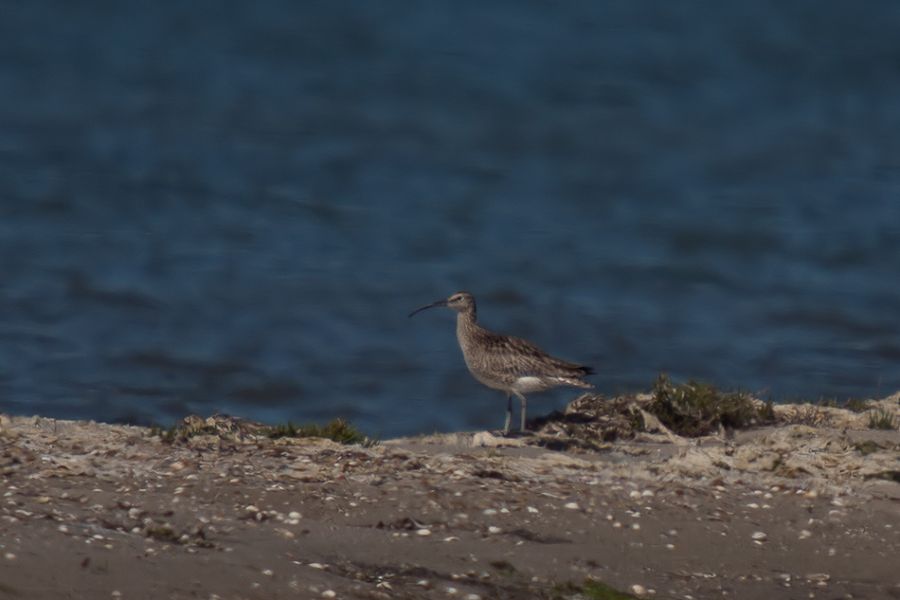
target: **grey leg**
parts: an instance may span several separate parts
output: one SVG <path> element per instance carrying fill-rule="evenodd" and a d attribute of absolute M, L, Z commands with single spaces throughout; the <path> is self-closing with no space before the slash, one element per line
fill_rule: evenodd
<path fill-rule="evenodd" d="M 527 402 L 525 396 L 518 392 L 514 392 L 520 401 L 521 405 L 521 418 L 520 431 L 525 432 L 526 428 L 526 406 Z"/>
<path fill-rule="evenodd" d="M 504 435 L 508 435 L 511 423 L 512 411 L 512 397 L 510 393 L 507 393 L 507 410 L 504 428 Z"/>

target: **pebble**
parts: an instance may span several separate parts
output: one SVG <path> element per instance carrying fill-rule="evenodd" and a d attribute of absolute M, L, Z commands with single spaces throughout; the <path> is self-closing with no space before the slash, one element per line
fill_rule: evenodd
<path fill-rule="evenodd" d="M 325 567 L 327 566 L 320 563 L 314 562 L 315 563 L 310 563 L 307 565 L 308 567 L 320 570 L 324 570 L 328 567 Z"/>
<path fill-rule="evenodd" d="M 751 536 L 751 537 L 754 541 L 758 541 L 762 542 L 767 540 L 767 534 L 763 532 L 759 531 L 758 532 L 754 532 Z"/>
<path fill-rule="evenodd" d="M 426 528 L 421 528 L 416 531 L 417 535 L 422 536 L 429 536 L 432 534 L 431 530 L 430 530 Z"/>
<path fill-rule="evenodd" d="M 631 586 L 631 592 L 635 595 L 641 597 L 646 595 L 647 591 L 645 587 L 639 584 L 635 584 Z"/>
<path fill-rule="evenodd" d="M 334 590 L 329 589 L 322 592 L 321 595 L 324 598 L 335 598 L 337 594 Z"/>
<path fill-rule="evenodd" d="M 480 595 L 473 593 L 471 593 L 466 596 L 466 600 L 481 600 L 481 596 L 478 596 Z"/>
<path fill-rule="evenodd" d="M 262 572 L 263 575 L 268 576 L 270 577 L 274 575 L 274 572 L 270 569 L 264 569 Z"/>
<path fill-rule="evenodd" d="M 17 558 L 15 554 L 11 552 L 8 552 L 4 554 L 4 558 L 11 561 L 16 559 Z"/>
<path fill-rule="evenodd" d="M 574 510 L 579 510 L 580 506 L 575 502 L 570 502 L 566 504 L 563 506 L 567 509 Z"/>
<path fill-rule="evenodd" d="M 458 590 L 454 587 L 447 587 L 445 590 L 448 595 L 453 595 L 457 594 Z"/>
<path fill-rule="evenodd" d="M 491 534 L 497 534 L 502 532 L 502 529 L 498 527 L 494 526 L 490 526 L 487 531 Z"/>
<path fill-rule="evenodd" d="M 812 536 L 812 533 L 808 530 L 801 530 L 798 537 L 800 539 L 806 539 Z"/>
<path fill-rule="evenodd" d="M 531 506 L 527 506 L 529 507 L 526 507 L 527 512 L 532 513 L 539 513 L 539 510 L 536 508 Z"/>

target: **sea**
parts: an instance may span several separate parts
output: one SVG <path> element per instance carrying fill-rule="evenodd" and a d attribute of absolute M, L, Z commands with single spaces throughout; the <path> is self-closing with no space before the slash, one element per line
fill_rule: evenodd
<path fill-rule="evenodd" d="M 456 342 L 453 312 L 435 309 L 407 318 L 412 309 L 466 289 L 476 296 L 482 325 L 531 340 L 558 357 L 594 366 L 597 392 L 608 395 L 649 390 L 658 374 L 747 391 L 774 401 L 881 397 L 900 389 L 900 8 L 894 0 L 838 1 L 677 2 L 504 0 L 412 2 L 332 1 L 0 2 L 0 413 L 168 426 L 188 414 L 224 413 L 267 422 L 322 422 L 340 417 L 379 437 L 501 426 L 506 398 L 469 377 Z M 562 389 L 529 398 L 531 416 L 561 408 L 581 390 Z"/>

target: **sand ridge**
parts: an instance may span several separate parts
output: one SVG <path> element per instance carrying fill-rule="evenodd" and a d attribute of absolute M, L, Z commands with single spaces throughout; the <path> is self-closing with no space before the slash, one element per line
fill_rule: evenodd
<path fill-rule="evenodd" d="M 687 440 L 657 427 L 628 439 L 566 445 L 566 432 L 548 421 L 533 435 L 506 439 L 489 432 L 443 434 L 385 441 L 370 447 L 313 439 L 271 439 L 236 429 L 232 435 L 200 435 L 168 444 L 146 428 L 30 417 L 0 417 L 0 598 L 576 598 L 575 587 L 595 578 L 638 598 L 900 598 L 896 558 L 900 553 L 900 432 L 868 429 L 866 416 L 841 409 L 793 405 L 777 407 L 778 424 Z M 900 417 L 899 394 L 870 405 Z"/>

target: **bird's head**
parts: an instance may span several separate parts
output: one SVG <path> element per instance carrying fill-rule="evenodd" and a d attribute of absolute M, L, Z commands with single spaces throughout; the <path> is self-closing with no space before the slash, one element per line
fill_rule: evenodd
<path fill-rule="evenodd" d="M 471 293 L 465 291 L 461 291 L 455 293 L 446 299 L 440 300 L 419 308 L 410 313 L 409 317 L 411 317 L 419 312 L 430 308 L 442 306 L 450 308 L 459 313 L 470 312 L 474 313 L 475 309 L 475 299 Z"/>

